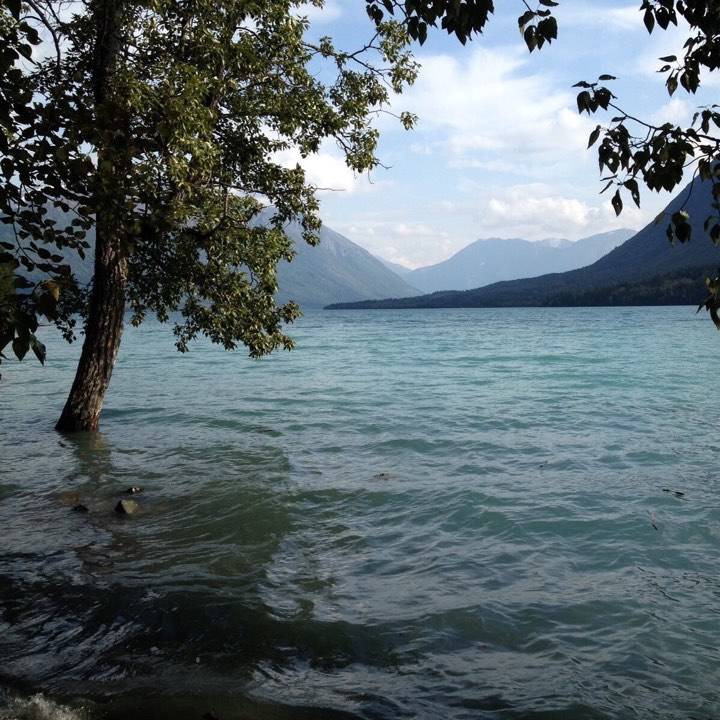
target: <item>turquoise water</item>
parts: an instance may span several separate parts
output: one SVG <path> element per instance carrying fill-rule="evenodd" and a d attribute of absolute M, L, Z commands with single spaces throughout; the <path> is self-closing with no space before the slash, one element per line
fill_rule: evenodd
<path fill-rule="evenodd" d="M 174 352 L 170 330 L 153 324 L 127 332 L 98 437 L 60 437 L 52 431 L 71 378 L 78 347 L 49 341 L 49 365 L 4 363 L 0 395 L 0 685 L 0 717 L 197 718 L 210 711 L 219 718 L 389 718 L 714 718 L 720 716 L 720 549 L 716 364 L 720 335 L 690 308 L 583 308 L 309 313 L 294 329 L 298 350 L 257 361 L 201 343 L 185 356 Z M 139 514 L 121 520 L 111 509 L 129 485 L 143 485 Z M 87 515 L 70 511 L 78 501 L 91 508 Z"/>

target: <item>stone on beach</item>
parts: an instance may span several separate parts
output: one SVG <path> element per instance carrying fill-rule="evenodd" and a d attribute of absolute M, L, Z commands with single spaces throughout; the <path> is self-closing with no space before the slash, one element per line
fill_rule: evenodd
<path fill-rule="evenodd" d="M 118 501 L 117 505 L 115 507 L 115 513 L 126 515 L 130 515 L 136 512 L 139 508 L 138 503 L 132 500 L 127 500 L 123 499 Z"/>

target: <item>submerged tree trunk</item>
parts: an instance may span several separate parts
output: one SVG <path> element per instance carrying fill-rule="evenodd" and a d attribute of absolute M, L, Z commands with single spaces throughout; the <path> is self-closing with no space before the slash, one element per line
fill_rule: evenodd
<path fill-rule="evenodd" d="M 62 432 L 96 431 L 105 394 L 108 388 L 122 338 L 127 272 L 127 261 L 122 257 L 119 240 L 106 228 L 97 227 L 94 282 L 83 347 L 74 382 L 60 418 L 55 429 Z"/>
<path fill-rule="evenodd" d="M 127 122 L 123 120 L 123 109 L 118 99 L 118 88 L 113 87 L 114 76 L 120 54 L 123 0 L 97 0 L 92 5 L 96 31 L 92 77 L 95 111 L 96 134 L 99 139 L 95 194 L 96 230 L 94 276 L 82 351 L 72 388 L 55 430 L 63 432 L 96 431 L 105 394 L 108 388 L 122 337 L 127 277 L 127 266 L 117 209 L 123 207 L 125 201 L 123 184 L 128 161 L 127 153 L 123 151 L 127 144 Z"/>

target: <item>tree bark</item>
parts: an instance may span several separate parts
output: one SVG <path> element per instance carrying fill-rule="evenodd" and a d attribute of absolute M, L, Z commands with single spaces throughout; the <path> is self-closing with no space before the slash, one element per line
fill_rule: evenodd
<path fill-rule="evenodd" d="M 127 277 L 127 262 L 122 256 L 118 238 L 113 237 L 109 228 L 98 228 L 96 232 L 96 249 L 94 282 L 82 351 L 72 388 L 56 427 L 61 432 L 97 431 L 104 398 L 108 388 L 121 341 L 125 308 L 125 292 Z"/>
<path fill-rule="evenodd" d="M 82 351 L 72 388 L 56 427 L 59 432 L 97 431 L 105 394 L 108 388 L 122 337 L 127 279 L 127 262 L 124 253 L 117 208 L 122 208 L 125 201 L 123 183 L 126 173 L 128 158 L 123 149 L 126 127 L 113 79 L 119 56 L 123 0 L 97 0 L 92 6 L 96 30 L 92 76 L 97 137 L 99 138 L 95 196 L 96 230 L 94 276 Z"/>

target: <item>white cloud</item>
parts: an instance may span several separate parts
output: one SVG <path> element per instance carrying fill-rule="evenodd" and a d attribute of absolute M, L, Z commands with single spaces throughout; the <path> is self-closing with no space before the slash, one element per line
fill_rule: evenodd
<path fill-rule="evenodd" d="M 625 208 L 620 216 L 616 217 L 608 194 L 595 196 L 588 200 L 579 199 L 546 183 L 521 183 L 506 187 L 493 187 L 465 179 L 453 198 L 438 198 L 426 204 L 421 219 L 407 221 L 407 209 L 399 207 L 389 212 L 368 209 L 352 218 L 344 218 L 340 215 L 327 217 L 327 223 L 376 255 L 412 268 L 433 264 L 446 259 L 476 239 L 491 237 L 509 238 L 516 237 L 534 241 L 556 238 L 577 239 L 619 228 L 639 229 L 654 218 L 668 198 L 648 193 L 642 196 L 643 208 L 638 210 L 625 193 Z"/>
<path fill-rule="evenodd" d="M 438 235 L 437 231 L 426 224 L 422 223 L 397 223 L 390 226 L 390 231 L 395 235 L 399 237 L 432 237 Z"/>
<path fill-rule="evenodd" d="M 428 143 L 411 143 L 409 146 L 409 151 L 414 154 L 419 155 L 428 156 L 432 155 L 434 151 L 432 145 Z"/>
<path fill-rule="evenodd" d="M 585 24 L 582 32 L 562 36 L 568 43 L 530 56 L 525 48 L 490 44 L 493 38 L 447 54 L 419 54 L 422 67 L 416 84 L 393 102 L 392 111 L 408 110 L 419 115 L 419 124 L 411 143 L 383 119 L 381 154 L 389 155 L 399 193 L 376 193 L 372 207 L 361 201 L 341 207 L 342 196 L 329 196 L 327 223 L 378 255 L 414 267 L 440 262 L 479 237 L 521 237 L 535 241 L 550 237 L 575 239 L 621 227 L 639 228 L 653 219 L 669 198 L 643 191 L 641 209 L 637 209 L 626 192 L 624 212 L 617 218 L 610 203 L 610 193 L 601 196 L 596 151 L 587 149 L 588 135 L 598 122 L 605 123 L 610 116 L 590 117 L 576 113 L 576 90 L 569 87 L 576 75 L 590 77 L 595 70 L 596 48 L 606 40 L 618 51 L 618 75 L 628 75 L 625 95 L 631 113 L 660 122 L 683 122 L 693 110 L 687 97 L 668 98 L 658 92 L 657 57 L 673 52 L 668 46 L 676 42 L 672 32 L 647 34 L 636 6 L 616 1 L 614 7 L 599 8 L 587 0 L 575 0 L 558 8 L 575 11 L 574 22 Z M 630 42 L 629 31 L 636 33 L 637 42 Z M 651 67 L 644 55 L 653 54 Z M 648 80 L 647 72 L 653 72 L 652 87 Z M 561 27 L 569 24 L 558 15 Z"/>
<path fill-rule="evenodd" d="M 587 227 L 591 209 L 587 204 L 576 199 L 559 196 L 552 196 L 540 198 L 528 197 L 522 189 L 511 197 L 499 198 L 493 197 L 487 202 L 485 214 L 492 224 L 500 223 L 502 227 L 531 227 L 536 235 L 539 228 L 543 228 L 542 234 L 555 232 L 559 225 L 564 229 L 568 227 Z"/>
<path fill-rule="evenodd" d="M 340 158 L 325 152 L 321 152 L 299 160 L 306 173 L 306 177 L 309 183 L 327 191 L 339 191 L 352 192 L 358 189 L 360 179 L 346 163 Z"/>
<path fill-rule="evenodd" d="M 527 163 L 554 164 L 570 157 L 576 165 L 579 151 L 585 150 L 588 135 L 593 125 L 589 119 L 579 116 L 574 108 L 574 94 L 556 89 L 547 75 L 532 74 L 527 71 L 528 56 L 516 48 L 475 48 L 459 59 L 444 54 L 421 58 L 422 69 L 415 85 L 402 96 L 402 106 L 419 115 L 419 129 L 433 135 L 435 145 L 442 145 L 451 167 L 469 167 L 492 168 L 488 163 L 502 163 L 505 171 L 523 174 L 527 173 Z"/>
<path fill-rule="evenodd" d="M 478 203 L 476 215 L 479 235 L 492 235 L 498 233 L 506 237 L 515 236 L 530 240 L 537 240 L 549 237 L 564 237 L 574 239 L 617 228 L 626 227 L 636 228 L 641 226 L 645 220 L 644 214 L 634 206 L 627 205 L 621 216 L 617 218 L 607 198 L 603 197 L 593 204 L 559 194 L 548 186 L 538 183 L 512 186 L 492 192 L 483 193 L 484 199 Z"/>
<path fill-rule="evenodd" d="M 305 17 L 313 25 L 328 23 L 333 22 L 342 16 L 342 10 L 336 0 L 325 0 L 321 7 L 309 2 L 299 5 L 292 13 L 298 17 Z"/>
<path fill-rule="evenodd" d="M 391 221 L 370 214 L 365 217 L 357 217 L 348 223 L 339 218 L 328 218 L 328 224 L 374 254 L 390 261 L 399 263 L 409 268 L 414 268 L 437 262 L 448 257 L 473 239 L 452 236 L 440 223 Z"/>
<path fill-rule="evenodd" d="M 342 192 L 350 194 L 361 192 L 370 192 L 393 185 L 389 180 L 376 181 L 368 174 L 359 174 L 349 167 L 339 153 L 334 151 L 328 142 L 321 147 L 320 151 L 303 158 L 297 149 L 291 149 L 275 153 L 273 160 L 284 167 L 293 167 L 298 164 L 304 169 L 307 183 L 318 188 L 319 195 L 335 192 Z"/>
<path fill-rule="evenodd" d="M 637 5 L 623 6 L 625 7 L 611 8 L 607 9 L 602 15 L 601 22 L 608 22 L 616 28 L 631 31 L 635 31 L 639 28 L 642 21 L 642 14 L 640 13 Z"/>
<path fill-rule="evenodd" d="M 616 7 L 599 7 L 595 4 L 576 2 L 571 4 L 564 4 L 557 8 L 554 12 L 561 27 L 577 26 L 588 27 L 599 27 L 606 28 L 611 27 L 615 30 L 628 31 L 636 31 L 642 27 L 642 15 L 638 9 L 638 5 L 628 5 Z"/>
<path fill-rule="evenodd" d="M 677 97 L 675 97 L 656 111 L 650 116 L 648 121 L 652 124 L 659 125 L 669 122 L 678 125 L 689 125 L 694 111 L 694 106 L 685 100 Z"/>

